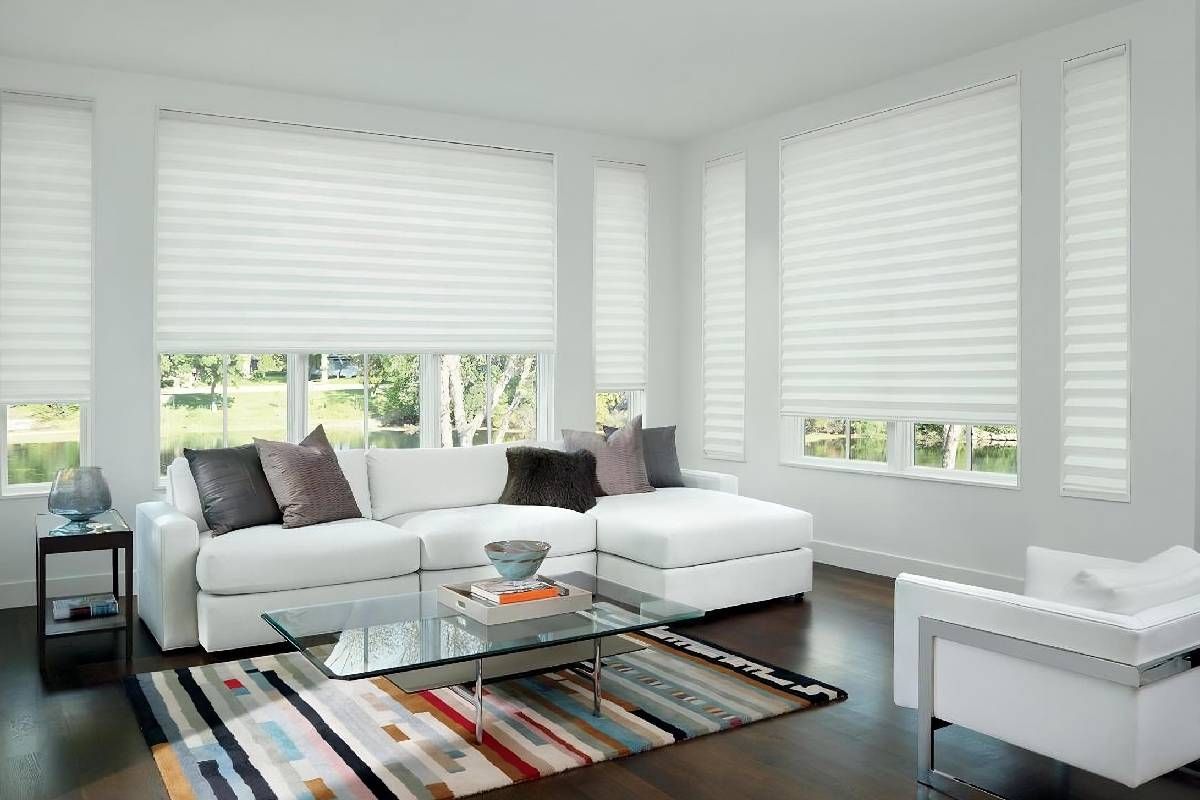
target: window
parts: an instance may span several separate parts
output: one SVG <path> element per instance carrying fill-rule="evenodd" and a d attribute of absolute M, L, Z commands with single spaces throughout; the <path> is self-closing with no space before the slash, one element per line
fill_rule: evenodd
<path fill-rule="evenodd" d="M 462 446 L 538 439 L 537 393 L 538 377 L 538 357 L 533 354 L 516 354 L 500 355 L 453 354 L 440 356 L 439 385 L 441 396 L 439 440 L 443 447 Z"/>
<path fill-rule="evenodd" d="M 1119 501 L 1130 500 L 1130 356 L 1129 59 L 1124 45 L 1066 62 L 1063 69 L 1062 280 L 1062 437 L 1061 491 L 1063 495 Z"/>
<path fill-rule="evenodd" d="M 0 92 L 0 495 L 43 491 L 60 468 L 87 463 L 86 417 L 90 398 L 92 363 L 92 112 L 89 103 Z"/>
<path fill-rule="evenodd" d="M 914 426 L 914 464 L 920 467 L 1012 475 L 1018 473 L 1018 442 L 1016 426 L 1008 425 L 994 426 L 948 425 L 936 423 L 919 423 Z"/>
<path fill-rule="evenodd" d="M 433 446 L 533 438 L 548 428 L 556 325 L 556 218 L 554 161 L 546 154 L 165 111 L 160 115 L 157 187 L 156 340 L 163 354 L 162 462 L 164 466 L 189 441 L 235 444 L 260 436 L 295 441 L 320 423 L 336 448 Z M 224 353 L 247 350 L 265 351 L 270 356 L 179 356 L 175 353 Z M 210 387 L 198 372 L 216 368 L 218 383 Z M 206 363 L 173 365 L 181 357 Z M 486 351 L 504 355 L 453 355 Z"/>
<path fill-rule="evenodd" d="M 171 461 L 182 454 L 184 448 L 198 449 L 235 446 L 251 443 L 255 437 L 280 441 L 288 441 L 288 358 L 282 354 L 160 354 L 160 469 L 164 471 Z"/>
<path fill-rule="evenodd" d="M 746 383 L 746 239 L 745 224 L 746 202 L 746 167 L 744 154 L 711 161 L 705 165 L 703 190 L 702 279 L 702 316 L 704 438 L 703 447 L 706 457 L 739 460 L 744 459 L 744 426 Z"/>
<path fill-rule="evenodd" d="M 645 167 L 603 162 L 595 166 L 593 269 L 595 388 L 600 393 L 644 393 L 646 385 L 648 320 L 648 232 L 649 190 Z"/>
<path fill-rule="evenodd" d="M 1019 99 L 1016 78 L 1008 78 L 802 134 L 782 142 L 780 217 L 781 332 L 780 349 L 781 457 L 784 463 L 861 468 L 891 473 L 1015 484 L 1018 394 L 1020 159 Z M 929 420 L 955 420 L 938 440 Z M 966 466 L 958 470 L 960 441 L 966 441 Z M 955 453 L 943 466 L 939 453 L 946 445 Z"/>
<path fill-rule="evenodd" d="M 624 426 L 642 413 L 644 398 L 644 393 L 640 391 L 624 391 L 620 392 L 596 392 L 596 425 L 598 431 L 603 431 L 604 427 L 619 428 Z"/>

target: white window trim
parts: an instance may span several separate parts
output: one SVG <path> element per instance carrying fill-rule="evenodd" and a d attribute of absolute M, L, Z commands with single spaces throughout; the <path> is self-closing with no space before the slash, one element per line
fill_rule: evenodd
<path fill-rule="evenodd" d="M 913 432 L 915 423 L 890 421 L 887 426 L 887 463 L 843 458 L 828 458 L 800 455 L 788 456 L 783 453 L 785 431 L 781 425 L 781 443 L 779 463 L 783 466 L 911 479 L 1016 490 L 1021 489 L 1021 449 L 1018 445 L 1016 474 L 977 472 L 921 466 L 913 464 Z M 802 454 L 803 443 L 801 439 L 800 450 Z"/>
<path fill-rule="evenodd" d="M 8 452 L 7 405 L 0 404 L 0 500 L 9 499 L 35 498 L 47 496 L 52 485 L 52 481 L 42 483 L 20 484 L 8 484 Z M 80 408 L 79 443 L 80 452 L 79 456 L 80 466 L 91 465 L 91 449 L 89 418 L 90 402 L 77 402 Z"/>

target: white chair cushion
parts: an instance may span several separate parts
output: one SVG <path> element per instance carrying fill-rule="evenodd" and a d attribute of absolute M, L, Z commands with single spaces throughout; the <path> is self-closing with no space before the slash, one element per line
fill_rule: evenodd
<path fill-rule="evenodd" d="M 280 525 L 255 526 L 219 536 L 203 533 L 196 565 L 196 578 L 201 589 L 212 594 L 239 594 L 299 589 L 394 577 L 415 572 L 419 567 L 419 545 L 414 535 L 381 522 L 365 519 L 350 519 L 284 530 Z"/>
<path fill-rule="evenodd" d="M 491 564 L 484 551 L 484 545 L 493 541 L 512 539 L 530 539 L 547 542 L 552 546 L 548 556 L 557 557 L 596 550 L 596 525 L 593 519 L 573 511 L 554 507 L 489 504 L 418 512 L 396 516 L 384 521 L 415 537 L 420 541 L 420 565 L 422 570 L 464 568 Z"/>
<path fill-rule="evenodd" d="M 727 493 L 693 488 L 666 488 L 647 493 L 602 497 L 587 514 L 597 520 L 597 550 L 663 569 L 693 566 L 738 558 L 784 552 L 805 547 L 812 539 L 812 517 L 807 512 L 781 505 Z"/>
<path fill-rule="evenodd" d="M 482 505 L 496 502 L 503 490 L 507 477 L 506 444 L 456 448 L 385 449 L 371 447 L 366 456 L 373 519 L 382 520 L 404 513 L 423 510 Z"/>

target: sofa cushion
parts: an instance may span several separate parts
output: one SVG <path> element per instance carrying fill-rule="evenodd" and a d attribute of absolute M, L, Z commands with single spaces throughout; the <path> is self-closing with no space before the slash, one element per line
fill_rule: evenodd
<path fill-rule="evenodd" d="M 201 502 L 196 483 L 187 459 L 182 456 L 177 456 L 168 467 L 166 478 L 167 501 L 182 513 L 195 521 L 200 532 L 208 530 L 208 524 L 204 517 Z"/>
<path fill-rule="evenodd" d="M 1100 566 L 1081 570 L 1072 581 L 1071 599 L 1078 605 L 1100 611 L 1129 615 L 1160 605 L 1200 594 L 1200 553 L 1186 546 L 1174 546 L 1140 563 L 1133 563 L 1123 566 Z"/>
<path fill-rule="evenodd" d="M 651 493 L 602 497 L 588 514 L 597 521 L 597 550 L 658 568 L 677 568 L 798 549 L 811 543 L 813 518 L 807 512 L 768 502 L 727 493 L 691 488 L 664 488 Z"/>
<path fill-rule="evenodd" d="M 336 450 L 336 456 L 362 516 L 366 518 L 371 518 L 371 506 L 365 449 L 352 449 Z"/>
<path fill-rule="evenodd" d="M 463 568 L 491 564 L 483 549 L 488 542 L 511 539 L 530 539 L 544 541 L 551 545 L 549 556 L 560 556 L 596 550 L 596 523 L 591 517 L 573 511 L 552 507 L 489 504 L 459 508 L 440 509 L 406 514 L 390 518 L 386 522 L 417 538 L 420 543 L 420 565 L 422 570 Z"/>
<path fill-rule="evenodd" d="M 212 594 L 238 594 L 298 589 L 394 577 L 415 572 L 419 566 L 419 545 L 414 535 L 378 521 L 361 519 L 348 519 L 285 530 L 281 525 L 267 525 L 248 528 L 223 536 L 202 535 L 196 566 L 196 578 L 201 589 Z"/>
<path fill-rule="evenodd" d="M 503 490 L 507 478 L 506 443 L 470 447 L 431 449 L 395 449 L 371 448 L 366 454 L 373 518 L 383 520 L 404 513 L 430 509 L 451 508 L 495 503 Z"/>

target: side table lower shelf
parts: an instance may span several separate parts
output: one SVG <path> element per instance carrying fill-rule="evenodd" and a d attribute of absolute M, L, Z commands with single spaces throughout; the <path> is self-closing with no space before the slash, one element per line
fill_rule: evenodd
<path fill-rule="evenodd" d="M 93 618 L 61 621 L 54 619 L 52 605 L 55 600 L 70 599 L 73 595 L 58 597 L 47 597 L 45 603 L 45 637 L 48 639 L 109 630 L 117 631 L 127 628 L 126 606 L 133 599 L 121 597 L 118 601 L 118 610 L 116 614 Z"/>

